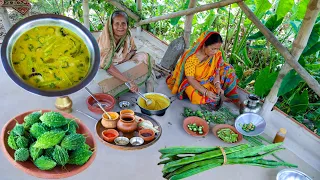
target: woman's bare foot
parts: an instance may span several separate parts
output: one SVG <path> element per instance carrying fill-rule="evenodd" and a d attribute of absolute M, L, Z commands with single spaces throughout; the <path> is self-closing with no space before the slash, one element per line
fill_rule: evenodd
<path fill-rule="evenodd" d="M 238 108 L 240 109 L 241 108 L 241 104 L 238 100 L 237 102 L 234 102 L 234 103 L 237 107 Z"/>

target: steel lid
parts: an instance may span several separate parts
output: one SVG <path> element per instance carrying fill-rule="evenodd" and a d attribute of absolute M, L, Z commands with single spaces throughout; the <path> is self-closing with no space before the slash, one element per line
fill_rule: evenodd
<path fill-rule="evenodd" d="M 302 172 L 295 169 L 284 169 L 280 171 L 277 175 L 276 180 L 311 180 L 313 179 L 309 177 L 309 176 Z"/>

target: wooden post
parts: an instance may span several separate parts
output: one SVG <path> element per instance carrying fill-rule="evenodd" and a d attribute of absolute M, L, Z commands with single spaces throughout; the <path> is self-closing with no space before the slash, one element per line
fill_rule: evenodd
<path fill-rule="evenodd" d="M 129 9 L 124 6 L 116 0 L 105 0 L 108 2 L 119 9 L 125 11 L 128 15 L 129 16 L 136 21 L 139 21 L 140 19 L 140 17 L 134 13 Z"/>
<path fill-rule="evenodd" d="M 83 12 L 84 26 L 88 29 L 90 30 L 89 13 L 89 9 L 88 0 L 83 0 Z"/>
<path fill-rule="evenodd" d="M 12 25 L 11 24 L 9 18 L 8 13 L 5 7 L 0 7 L 0 16 L 2 20 L 2 22 L 4 26 L 5 31 L 8 32 Z"/>
<path fill-rule="evenodd" d="M 190 45 L 190 38 L 192 27 L 192 23 L 194 14 L 191 14 L 186 16 L 186 20 L 184 26 L 185 24 L 184 31 L 184 36 L 185 44 L 185 48 L 188 49 Z M 190 0 L 188 8 L 192 8 L 196 6 L 196 4 L 197 0 Z"/>
<path fill-rule="evenodd" d="M 296 61 L 300 58 L 298 57 L 294 57 L 287 49 L 287 48 L 282 45 L 277 38 L 273 35 L 271 31 L 263 25 L 260 21 L 248 7 L 246 4 L 242 2 L 238 2 L 239 7 L 240 7 L 247 16 L 256 26 L 265 37 L 277 50 L 284 58 L 289 65 L 296 70 L 297 73 L 304 79 L 311 89 L 313 89 L 315 93 L 319 96 L 320 96 L 320 86 L 318 82 Z M 314 8 L 319 12 L 319 8 Z M 315 1 L 319 1 L 317 0 L 312 0 Z"/>
<path fill-rule="evenodd" d="M 23 17 L 25 18 L 30 16 L 31 15 L 30 10 L 24 14 Z"/>
<path fill-rule="evenodd" d="M 61 4 L 61 15 L 65 15 L 64 12 L 64 1 L 62 0 L 60 0 Z"/>
<path fill-rule="evenodd" d="M 142 9 L 142 0 L 136 0 L 136 6 L 138 11 L 140 12 Z M 141 30 L 142 32 L 141 26 L 137 26 L 136 29 L 136 33 L 137 31 L 136 36 L 140 36 Z"/>
<path fill-rule="evenodd" d="M 155 22 L 161 20 L 170 19 L 178 16 L 182 16 L 192 14 L 199 12 L 204 11 L 215 8 L 223 7 L 234 3 L 241 2 L 244 0 L 224 0 L 222 1 L 208 4 L 185 10 L 180 11 L 164 15 L 151 18 L 144 20 L 139 21 L 136 25 L 139 26 L 153 22 Z"/>
<path fill-rule="evenodd" d="M 300 29 L 298 33 L 297 38 L 294 40 L 293 45 L 291 52 L 291 53 L 295 58 L 296 62 L 298 60 L 302 53 L 307 43 L 309 38 L 318 14 L 320 10 L 320 2 L 319 0 L 316 4 L 316 0 L 311 0 L 309 3 L 305 16 Z M 278 96 L 277 95 L 283 79 L 288 72 L 292 69 L 288 63 L 285 63 L 282 67 L 276 80 L 271 90 L 266 98 L 261 110 L 260 114 L 263 116 L 267 115 L 272 109 L 277 101 L 278 100 Z"/>
<path fill-rule="evenodd" d="M 137 10 L 140 11 L 141 11 L 142 7 L 142 0 L 136 0 Z"/>

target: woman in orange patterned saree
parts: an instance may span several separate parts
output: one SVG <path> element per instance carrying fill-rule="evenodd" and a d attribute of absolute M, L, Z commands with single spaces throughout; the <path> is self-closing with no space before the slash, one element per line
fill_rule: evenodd
<path fill-rule="evenodd" d="M 211 31 L 203 32 L 193 47 L 185 52 L 177 64 L 174 71 L 166 80 L 168 86 L 172 93 L 178 95 L 179 99 L 183 99 L 186 95 L 193 104 L 204 104 L 215 110 L 219 108 L 223 101 L 232 101 L 238 105 L 239 100 L 237 92 L 237 78 L 233 67 L 223 61 L 221 51 L 219 50 L 223 41 L 219 33 Z"/>

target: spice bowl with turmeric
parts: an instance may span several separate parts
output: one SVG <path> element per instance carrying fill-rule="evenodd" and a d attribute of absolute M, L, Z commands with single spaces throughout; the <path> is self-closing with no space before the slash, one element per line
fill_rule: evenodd
<path fill-rule="evenodd" d="M 108 112 L 109 116 L 110 114 L 111 119 L 109 119 L 107 115 L 105 113 L 102 115 L 102 119 L 101 122 L 102 126 L 108 129 L 112 129 L 117 127 L 117 123 L 119 119 L 120 116 L 119 115 L 117 112 Z"/>

